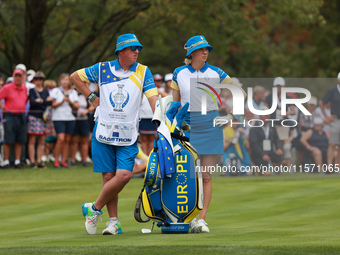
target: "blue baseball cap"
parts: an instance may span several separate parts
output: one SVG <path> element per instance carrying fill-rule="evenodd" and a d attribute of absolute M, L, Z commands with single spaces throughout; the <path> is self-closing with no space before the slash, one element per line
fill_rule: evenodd
<path fill-rule="evenodd" d="M 118 55 L 118 51 L 122 50 L 127 47 L 136 46 L 143 48 L 143 47 L 140 43 L 135 34 L 130 34 L 130 33 L 128 34 L 124 34 L 119 36 L 117 39 L 115 54 Z"/>
<path fill-rule="evenodd" d="M 213 49 L 212 46 L 210 46 L 204 36 L 200 35 L 198 35 L 190 38 L 187 42 L 184 47 L 187 51 L 186 57 L 187 57 L 194 51 L 198 49 L 208 47 L 209 51 L 209 52 Z"/>

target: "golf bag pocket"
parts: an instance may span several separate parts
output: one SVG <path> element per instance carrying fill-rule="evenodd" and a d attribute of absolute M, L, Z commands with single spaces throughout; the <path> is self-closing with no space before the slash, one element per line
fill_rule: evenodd
<path fill-rule="evenodd" d="M 159 187 L 156 189 L 152 189 L 148 187 L 147 187 L 143 190 L 142 195 L 142 205 L 144 213 L 149 219 L 152 219 L 156 221 L 163 222 L 165 215 L 164 216 L 161 200 L 160 190 Z"/>

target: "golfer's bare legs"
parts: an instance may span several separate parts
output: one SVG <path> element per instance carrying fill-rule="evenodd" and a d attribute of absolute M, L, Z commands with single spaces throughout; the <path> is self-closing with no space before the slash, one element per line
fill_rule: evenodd
<path fill-rule="evenodd" d="M 201 219 L 205 220 L 206 215 L 208 210 L 212 195 L 212 175 L 210 172 L 206 171 L 202 173 L 203 179 L 203 208 L 200 213 L 199 215 L 199 219 Z M 201 162 L 202 168 L 207 170 L 209 165 L 210 166 L 215 166 L 217 157 L 217 155 L 201 155 Z"/>

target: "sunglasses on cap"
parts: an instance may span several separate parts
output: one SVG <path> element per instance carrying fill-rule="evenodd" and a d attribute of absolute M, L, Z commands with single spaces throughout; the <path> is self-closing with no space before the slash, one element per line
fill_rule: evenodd
<path fill-rule="evenodd" d="M 139 52 L 142 50 L 142 47 L 138 46 L 132 46 L 130 47 L 132 51 L 136 51 L 137 48 Z"/>

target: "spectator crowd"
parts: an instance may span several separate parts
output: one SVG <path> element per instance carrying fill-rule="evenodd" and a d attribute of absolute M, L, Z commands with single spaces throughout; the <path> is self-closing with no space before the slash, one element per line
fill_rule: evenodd
<path fill-rule="evenodd" d="M 29 167 L 39 169 L 46 169 L 46 162 L 53 161 L 53 167 L 75 167 L 77 162 L 87 168 L 91 162 L 91 143 L 95 108 L 73 85 L 68 74 L 64 73 L 60 75 L 57 82 L 46 78 L 42 71 L 27 70 L 25 65 L 19 63 L 13 71 L 13 75 L 6 80 L 0 73 L 0 115 L 1 167 L 5 169 Z M 280 165 L 302 165 L 304 171 L 313 172 L 321 169 L 326 173 L 332 173 L 331 169 L 340 164 L 340 72 L 338 77 L 338 83 L 328 90 L 320 100 L 313 96 L 305 106 L 312 115 L 306 115 L 294 105 L 288 105 L 286 109 L 287 114 L 282 116 L 281 101 L 281 89 L 286 86 L 285 78 L 280 77 L 274 78 L 273 85 L 277 90 L 277 109 L 269 115 L 256 115 L 245 106 L 245 114 L 241 116 L 235 116 L 234 125 L 227 125 L 223 128 L 224 142 L 224 154 L 218 158 L 217 165 L 232 167 L 238 171 L 228 171 L 224 175 L 235 175 L 270 174 L 261 170 L 261 166 Z M 157 135 L 157 126 L 151 122 L 153 114 L 147 99 L 143 98 L 140 114 L 139 137 L 139 152 L 136 159 L 134 173 L 142 175 L 146 166 L 147 158 L 153 147 L 153 142 Z M 253 89 L 252 105 L 255 109 L 264 111 L 270 109 L 274 99 L 272 93 L 268 91 L 261 85 L 256 85 Z M 173 74 L 169 73 L 164 76 L 157 74 L 153 75 L 158 94 L 164 97 L 172 94 L 171 83 Z M 220 94 L 222 104 L 219 109 L 220 115 L 225 115 L 232 110 L 232 93 L 228 90 L 222 90 Z M 99 96 L 97 84 L 87 83 L 90 90 Z M 283 126 L 280 121 L 285 120 L 290 121 L 294 120 L 297 125 Z M 293 99 L 299 96 L 290 92 L 289 97 Z M 237 78 L 233 78 L 234 82 L 241 84 Z M 250 119 L 254 125 L 246 125 Z M 271 119 L 280 120 L 275 122 L 267 121 Z M 308 166 L 317 166 L 309 170 Z"/>
<path fill-rule="evenodd" d="M 1 121 L 0 125 L 1 141 L 1 168 L 8 169 L 12 167 L 22 169 L 26 164 L 32 168 L 44 169 L 46 161 L 53 161 L 54 168 L 65 167 L 71 167 L 76 165 L 76 160 L 80 162 L 84 166 L 88 166 L 91 161 L 90 154 L 90 150 L 91 130 L 94 125 L 93 118 L 94 107 L 88 103 L 85 97 L 76 91 L 71 82 L 69 74 L 64 73 L 60 75 L 57 82 L 53 80 L 47 79 L 42 71 L 26 70 L 26 66 L 22 64 L 18 64 L 13 71 L 13 76 L 5 80 L 0 78 Z M 98 90 L 95 84 L 87 84 L 95 94 Z"/>

